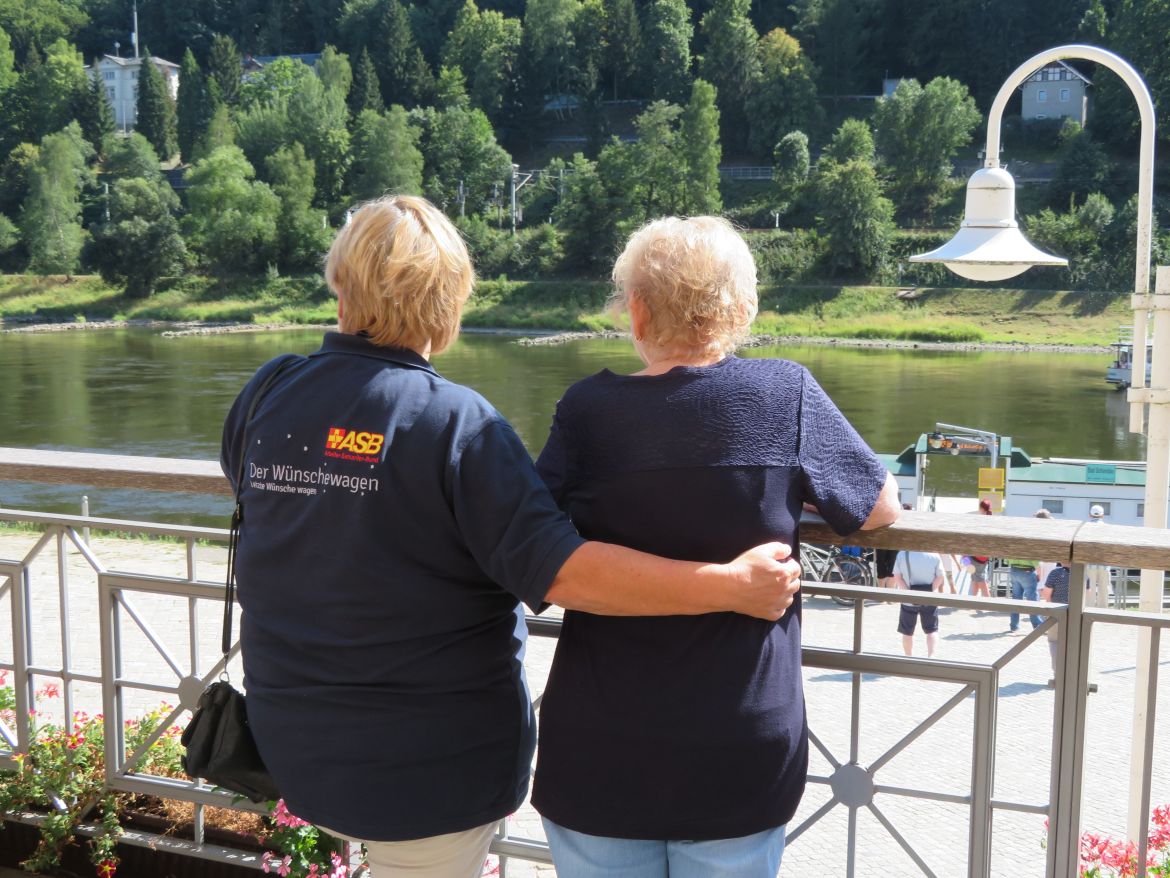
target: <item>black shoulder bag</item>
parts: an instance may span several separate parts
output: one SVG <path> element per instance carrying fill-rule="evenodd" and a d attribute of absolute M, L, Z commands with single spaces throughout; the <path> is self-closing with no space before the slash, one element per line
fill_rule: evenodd
<path fill-rule="evenodd" d="M 235 490 L 235 501 L 229 532 L 222 641 L 224 671 L 220 679 L 208 686 L 201 696 L 197 707 L 181 738 L 186 753 L 182 758 L 183 770 L 193 778 L 203 778 L 217 786 L 257 802 L 280 799 L 279 792 L 258 751 L 248 720 L 244 695 L 233 687 L 227 677 L 226 669 L 231 646 L 232 612 L 236 586 L 235 558 L 243 512 L 240 496 L 248 447 L 247 432 L 260 399 L 287 364 L 287 360 L 276 367 L 264 381 L 254 395 L 245 418 Z"/>

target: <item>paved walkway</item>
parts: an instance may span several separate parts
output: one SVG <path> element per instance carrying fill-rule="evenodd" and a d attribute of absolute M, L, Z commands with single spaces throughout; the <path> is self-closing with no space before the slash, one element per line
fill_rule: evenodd
<path fill-rule="evenodd" d="M 1084 784 L 1084 828 L 1116 835 L 1124 833 L 1136 638 L 1135 630 L 1115 625 L 1095 632 L 1090 671 L 1101 691 L 1090 696 L 1086 730 L 1088 756 Z M 1043 806 L 1047 802 L 1054 692 L 1045 685 L 1051 675 L 1047 642 L 1041 638 L 1008 666 L 1001 675 L 997 707 L 995 800 Z M 63 641 L 68 643 L 75 669 L 95 672 L 99 653 L 94 577 L 78 553 L 70 551 L 69 636 L 61 638 L 56 553 L 49 547 L 34 567 L 35 598 L 32 608 L 36 663 L 60 666 Z M 969 790 L 972 758 L 973 698 L 967 698 L 876 773 L 877 784 L 961 796 Z M 866 674 L 861 684 L 859 764 L 870 765 L 956 692 L 959 686 Z M 961 876 L 967 873 L 968 810 L 964 805 L 878 792 L 873 803 L 937 876 Z M 943 612 L 938 659 L 988 664 L 1020 641 L 1022 635 L 1009 633 L 1005 614 L 961 611 Z M 804 673 L 811 728 L 838 761 L 848 761 L 851 675 L 806 666 Z M 992 875 L 1014 878 L 1044 874 L 1044 816 L 995 809 Z M 848 810 L 838 805 L 787 848 L 782 874 L 786 876 L 845 876 Z M 876 817 L 864 809 L 857 816 L 857 876 L 917 875 L 923 872 Z M 186 560 L 182 547 L 172 543 L 99 540 L 92 547 L 107 568 L 185 576 Z M 132 598 L 137 612 L 182 667 L 189 661 L 188 600 L 140 593 Z M 853 634 L 853 611 L 823 598 L 808 598 L 804 609 L 805 645 L 849 650 Z M 134 621 L 123 615 L 124 677 L 173 686 L 176 677 Z M 864 643 L 868 649 L 901 655 L 896 606 L 870 605 L 864 609 Z M 218 654 L 219 616 L 214 603 L 200 601 L 198 648 L 204 673 Z M 542 692 L 555 643 L 549 639 L 532 638 L 526 663 L 534 696 Z M 1156 748 L 1153 803 L 1170 802 L 1170 755 Z M 513 836 L 543 839 L 538 816 L 526 805 L 510 821 Z M 33 535 L 0 533 L 0 560 L 20 558 L 35 539 Z M 829 800 L 828 786 L 812 783 L 790 831 Z M 222 552 L 216 547 L 198 547 L 201 578 L 213 581 L 222 576 Z M 0 660 L 11 661 L 9 601 L 0 599 Z M 158 704 L 158 692 L 126 692 L 128 716 Z M 556 874 L 550 866 L 511 860 L 508 877 Z M 77 707 L 98 710 L 100 690 L 92 684 L 76 684 Z M 814 747 L 810 774 L 825 778 L 832 772 L 825 758 Z M 1160 705 L 1170 704 L 1170 674 L 1161 674 Z M 1164 708 L 1157 727 L 1162 741 L 1169 730 Z M 1161 665 L 1170 664 L 1170 648 L 1162 647 Z"/>

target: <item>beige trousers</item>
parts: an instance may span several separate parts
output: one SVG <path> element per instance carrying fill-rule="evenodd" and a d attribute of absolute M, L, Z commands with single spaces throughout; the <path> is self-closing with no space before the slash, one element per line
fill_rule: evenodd
<path fill-rule="evenodd" d="M 493 822 L 465 831 L 411 840 L 391 842 L 367 841 L 353 838 L 329 829 L 324 830 L 340 838 L 366 846 L 370 878 L 397 878 L 402 875 L 411 878 L 480 878 L 492 838 L 499 821 Z"/>

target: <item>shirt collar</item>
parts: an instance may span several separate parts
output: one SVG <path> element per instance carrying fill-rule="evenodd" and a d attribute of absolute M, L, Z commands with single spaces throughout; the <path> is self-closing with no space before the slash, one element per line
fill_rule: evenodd
<path fill-rule="evenodd" d="M 335 353 L 361 356 L 384 360 L 405 366 L 438 374 L 432 365 L 424 358 L 414 351 L 404 348 L 377 345 L 367 337 L 354 334 L 330 331 L 325 334 L 321 348 L 310 356 L 316 356 Z"/>

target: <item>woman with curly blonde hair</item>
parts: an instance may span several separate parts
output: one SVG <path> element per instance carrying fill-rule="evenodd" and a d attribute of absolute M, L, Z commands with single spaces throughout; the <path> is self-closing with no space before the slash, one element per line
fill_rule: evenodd
<path fill-rule="evenodd" d="M 614 266 L 616 308 L 628 313 L 635 348 L 646 367 L 630 376 L 604 370 L 568 388 L 536 467 L 583 537 L 614 542 L 671 558 L 732 557 L 755 541 L 772 538 L 797 546 L 801 507 L 812 504 L 840 535 L 891 523 L 900 512 L 894 479 L 804 368 L 791 361 L 734 357 L 757 311 L 755 266 L 745 243 L 727 221 L 715 217 L 671 218 L 653 221 L 634 234 Z M 787 824 L 804 790 L 808 741 L 800 669 L 800 598 L 780 620 L 756 620 L 724 613 L 679 617 L 610 618 L 576 610 L 567 611 L 542 705 L 533 802 L 543 817 L 560 878 L 773 878 L 778 870 Z"/>

